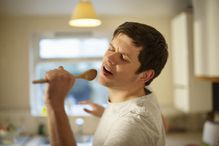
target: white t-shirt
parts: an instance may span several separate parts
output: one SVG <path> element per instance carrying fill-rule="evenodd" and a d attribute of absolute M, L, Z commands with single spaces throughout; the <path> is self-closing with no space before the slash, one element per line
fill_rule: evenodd
<path fill-rule="evenodd" d="M 120 103 L 109 103 L 109 107 L 105 111 L 100 121 L 94 136 L 93 146 L 165 146 L 165 132 L 164 128 L 161 114 L 159 106 L 155 97 L 154 97 L 152 93 L 149 95 L 133 99 Z"/>

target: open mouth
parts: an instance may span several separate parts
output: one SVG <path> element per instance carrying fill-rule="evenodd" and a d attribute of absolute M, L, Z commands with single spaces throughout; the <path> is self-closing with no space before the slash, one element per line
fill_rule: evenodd
<path fill-rule="evenodd" d="M 105 75 L 113 75 L 110 69 L 105 66 L 103 66 L 103 70 Z"/>

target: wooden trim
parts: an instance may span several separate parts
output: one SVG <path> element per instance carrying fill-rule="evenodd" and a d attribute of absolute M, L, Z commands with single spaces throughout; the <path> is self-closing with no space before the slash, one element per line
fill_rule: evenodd
<path fill-rule="evenodd" d="M 215 77 L 217 76 L 212 77 L 208 76 L 196 76 L 198 79 L 207 80 L 212 82 L 219 83 L 219 76 Z"/>

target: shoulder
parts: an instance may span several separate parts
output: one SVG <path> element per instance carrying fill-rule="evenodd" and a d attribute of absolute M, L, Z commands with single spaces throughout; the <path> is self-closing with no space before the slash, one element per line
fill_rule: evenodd
<path fill-rule="evenodd" d="M 131 104 L 129 107 L 128 112 L 130 114 L 133 116 L 139 115 L 148 119 L 148 118 L 151 119 L 152 117 L 152 120 L 154 116 L 160 116 L 161 113 L 160 108 L 155 96 L 152 93 L 146 96 L 139 97 L 139 99 L 132 103 Z"/>
<path fill-rule="evenodd" d="M 141 120 L 131 114 L 131 115 L 126 116 L 124 117 L 120 117 L 114 125 L 110 131 L 104 145 L 109 146 L 139 146 L 152 145 L 150 146 L 156 145 L 157 142 L 159 138 L 158 134 L 153 125 L 152 125 L 146 120 L 141 119 Z"/>
<path fill-rule="evenodd" d="M 116 115 L 117 115 L 112 122 L 113 124 L 108 132 L 107 137 L 104 141 L 104 146 L 144 146 L 146 145 L 155 146 L 163 139 L 162 126 L 161 113 L 159 109 L 159 106 L 154 98 L 153 93 L 152 95 L 141 97 L 133 102 L 128 102 L 130 103 L 126 104 L 119 109 Z M 110 119 L 107 120 L 111 120 L 111 117 Z"/>

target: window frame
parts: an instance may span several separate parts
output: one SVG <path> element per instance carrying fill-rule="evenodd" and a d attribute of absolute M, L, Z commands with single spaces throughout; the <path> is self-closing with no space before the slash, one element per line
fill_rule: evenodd
<path fill-rule="evenodd" d="M 37 33 L 33 34 L 32 38 L 30 42 L 29 57 L 29 75 L 30 83 L 29 87 L 30 91 L 29 96 L 30 94 L 29 100 L 31 115 L 34 116 L 38 117 L 43 116 L 33 110 L 33 106 L 35 102 L 34 97 L 34 96 L 36 92 L 34 88 L 34 85 L 30 82 L 36 79 L 36 68 L 37 64 L 44 63 L 56 62 L 59 63 L 74 63 L 81 62 L 100 61 L 100 62 L 102 61 L 102 57 L 91 57 L 87 58 L 83 57 L 77 58 L 41 58 L 40 55 L 40 40 L 43 39 L 48 39 L 71 38 L 78 38 L 82 39 L 91 38 L 105 38 L 109 41 L 110 40 L 106 37 L 97 37 L 90 35 L 85 34 L 87 33 L 82 33 L 82 35 L 78 35 L 78 33 L 75 35 L 63 35 L 61 36 L 55 35 L 55 32 L 53 35 L 49 34 L 35 34 Z M 72 115 L 75 116 L 82 116 L 80 115 Z M 89 114 L 85 114 L 85 116 L 87 115 Z M 105 106 L 107 105 L 102 105 Z"/>

